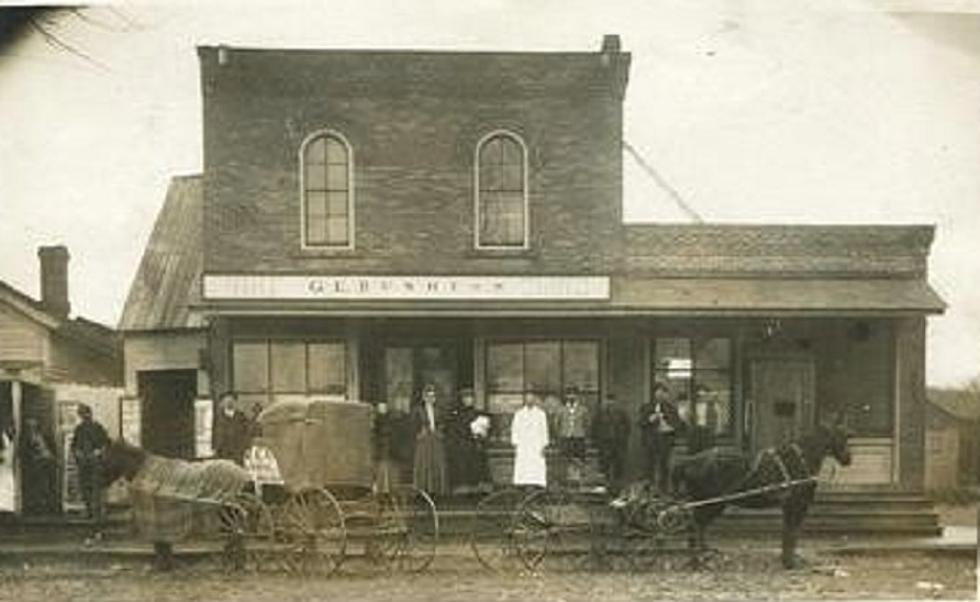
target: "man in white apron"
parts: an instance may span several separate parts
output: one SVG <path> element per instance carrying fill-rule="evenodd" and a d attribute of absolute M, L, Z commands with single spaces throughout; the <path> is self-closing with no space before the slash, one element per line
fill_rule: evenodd
<path fill-rule="evenodd" d="M 547 418 L 545 412 L 537 406 L 536 399 L 532 394 L 524 398 L 524 405 L 514 414 L 511 430 L 511 442 L 515 449 L 513 485 L 531 485 L 545 487 L 547 483 L 547 472 L 545 450 L 549 442 Z"/>

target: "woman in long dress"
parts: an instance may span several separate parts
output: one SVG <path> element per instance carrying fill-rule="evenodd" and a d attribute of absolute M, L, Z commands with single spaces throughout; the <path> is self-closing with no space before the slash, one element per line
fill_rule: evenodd
<path fill-rule="evenodd" d="M 445 495 L 449 490 L 442 433 L 442 422 L 436 404 L 436 388 L 430 384 L 424 387 L 422 393 L 422 403 L 416 407 L 414 415 L 415 420 L 416 438 L 413 477 L 415 487 L 433 496 Z"/>
<path fill-rule="evenodd" d="M 547 487 L 547 472 L 545 450 L 549 442 L 547 415 L 538 407 L 533 396 L 525 396 L 524 405 L 514 415 L 511 428 L 511 442 L 515 449 L 513 483 L 518 486 L 527 485 Z"/>

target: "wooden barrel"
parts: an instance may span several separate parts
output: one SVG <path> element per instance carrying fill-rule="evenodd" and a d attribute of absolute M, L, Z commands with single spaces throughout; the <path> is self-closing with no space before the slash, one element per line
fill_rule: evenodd
<path fill-rule="evenodd" d="M 312 487 L 372 487 L 374 472 L 372 454 L 372 408 L 370 404 L 357 402 L 298 399 L 275 402 L 263 411 L 258 419 L 262 429 L 262 438 L 274 454 L 286 487 L 294 491 Z"/>

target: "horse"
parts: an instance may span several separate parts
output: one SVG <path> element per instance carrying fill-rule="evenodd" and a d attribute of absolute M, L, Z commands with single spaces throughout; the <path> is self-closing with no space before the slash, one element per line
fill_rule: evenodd
<path fill-rule="evenodd" d="M 133 519 L 141 534 L 153 543 L 157 568 L 163 570 L 172 568 L 172 544 L 206 522 L 202 517 L 215 516 L 213 509 L 224 501 L 233 501 L 237 495 L 248 490 L 251 477 L 245 469 L 228 460 L 210 460 L 194 462 L 157 456 L 124 441 L 111 441 L 103 455 L 102 469 L 103 485 L 107 487 L 122 477 L 129 482 Z M 232 535 L 226 543 L 226 556 L 238 566 L 241 561 L 241 543 Z M 217 518 L 221 524 L 230 518 L 219 514 Z"/>
<path fill-rule="evenodd" d="M 747 455 L 734 450 L 711 448 L 695 454 L 678 464 L 673 473 L 674 489 L 692 504 L 689 525 L 689 544 L 692 550 L 705 551 L 705 530 L 730 504 L 750 508 L 781 507 L 783 520 L 781 561 L 786 569 L 796 568 L 803 562 L 796 552 L 800 528 L 815 495 L 817 475 L 825 458 L 831 457 L 845 467 L 851 463 L 847 432 L 842 423 L 831 425 L 820 424 L 811 432 L 792 442 L 760 451 L 752 462 Z M 781 486 L 791 482 L 797 482 L 791 486 Z"/>

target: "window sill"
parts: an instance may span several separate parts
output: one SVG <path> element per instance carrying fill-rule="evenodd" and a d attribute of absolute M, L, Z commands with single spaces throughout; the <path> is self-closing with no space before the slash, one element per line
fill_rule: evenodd
<path fill-rule="evenodd" d="M 303 248 L 290 254 L 290 258 L 294 259 L 313 258 L 343 259 L 360 258 L 365 257 L 363 251 L 353 248 Z"/>
<path fill-rule="evenodd" d="M 515 259 L 535 259 L 539 257 L 539 253 L 536 249 L 528 248 L 516 248 L 512 249 L 504 248 L 471 248 L 466 253 L 466 257 L 471 258 Z"/>

